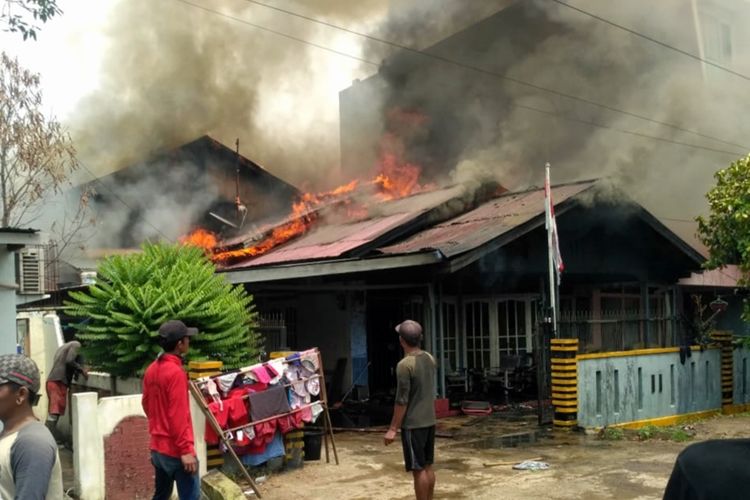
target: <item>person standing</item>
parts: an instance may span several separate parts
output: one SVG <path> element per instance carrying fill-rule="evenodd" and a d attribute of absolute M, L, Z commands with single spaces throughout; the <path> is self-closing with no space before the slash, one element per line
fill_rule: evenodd
<path fill-rule="evenodd" d="M 70 341 L 59 347 L 54 355 L 52 368 L 47 379 L 46 388 L 49 404 L 46 425 L 58 443 L 61 439 L 56 428 L 60 417 L 66 413 L 69 388 L 75 378 L 79 375 L 88 376 L 88 371 L 83 365 L 83 361 L 79 353 L 82 345 L 77 341 Z"/>
<path fill-rule="evenodd" d="M 180 500 L 197 500 L 200 496 L 200 483 L 189 404 L 188 383 L 187 375 L 183 368 L 183 358 L 189 349 L 190 338 L 198 333 L 197 328 L 188 328 L 182 321 L 170 320 L 159 327 L 159 342 L 164 351 L 148 367 L 144 375 L 142 405 L 148 420 L 150 439 L 151 458 L 155 471 L 155 487 L 154 500 L 170 499 L 175 481 Z"/>
<path fill-rule="evenodd" d="M 417 500 L 432 500 L 436 479 L 432 466 L 434 462 L 434 445 L 436 420 L 435 411 L 435 361 L 431 354 L 419 348 L 423 337 L 422 327 L 417 321 L 406 320 L 395 327 L 404 355 L 396 367 L 397 385 L 393 416 L 390 426 L 384 437 L 386 447 L 394 441 L 398 429 L 401 429 L 401 438 L 406 470 L 413 473 L 414 487 Z"/>
<path fill-rule="evenodd" d="M 0 437 L 0 499 L 46 500 L 58 500 L 64 498 L 61 465 L 55 440 L 48 428 L 37 420 L 32 409 L 38 402 L 41 383 L 39 370 L 34 361 L 25 356 L 17 354 L 0 355 L 0 420 L 4 426 Z"/>

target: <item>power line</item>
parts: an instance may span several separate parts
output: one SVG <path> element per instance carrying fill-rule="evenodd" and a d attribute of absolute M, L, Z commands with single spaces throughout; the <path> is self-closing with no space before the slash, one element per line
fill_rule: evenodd
<path fill-rule="evenodd" d="M 558 117 L 570 121 L 585 124 L 594 127 L 610 130 L 647 139 L 688 147 L 731 156 L 736 158 L 738 156 L 743 156 L 745 153 L 712 148 L 683 142 L 609 126 L 586 120 L 580 119 L 541 109 L 526 105 L 517 104 L 513 101 L 512 105 L 521 108 L 552 116 Z M 240 18 L 196 4 L 187 0 L 175 0 L 185 4 L 219 16 L 228 19 L 268 32 L 282 36 L 289 39 L 349 58 L 375 65 L 379 65 L 378 64 L 353 55 L 310 42 L 304 39 L 292 36 L 252 23 Z"/>
<path fill-rule="evenodd" d="M 101 181 L 98 176 L 91 171 L 84 163 L 79 160 L 78 162 L 81 167 L 92 177 L 93 181 L 99 185 L 104 187 L 113 197 L 121 203 L 127 208 L 132 211 L 136 211 L 136 209 L 129 204 L 121 197 L 111 188 Z M 143 219 L 145 223 L 152 227 L 158 234 L 168 241 L 172 241 L 172 238 L 167 236 L 156 226 L 144 217 Z"/>
<path fill-rule="evenodd" d="M 750 82 L 750 76 L 748 76 L 705 59 L 699 56 L 642 33 L 635 30 L 619 24 L 597 15 L 580 8 L 572 5 L 561 0 L 549 0 L 604 23 L 661 46 L 703 63 L 741 78 Z"/>
<path fill-rule="evenodd" d="M 256 0 L 243 0 L 246 2 L 273 10 L 295 17 L 361 37 L 396 48 L 479 73 L 491 76 L 523 86 L 562 97 L 649 122 L 722 143 L 750 150 L 748 146 L 728 141 L 671 123 L 659 120 L 633 112 L 621 109 L 589 99 L 542 86 L 474 65 L 461 62 L 447 57 L 417 49 L 372 35 L 341 26 L 332 23 Z M 185 2 L 187 0 L 177 0 Z"/>
<path fill-rule="evenodd" d="M 201 10 L 253 27 L 260 30 L 264 31 L 323 50 L 367 64 L 379 67 L 378 63 L 319 44 L 263 26 L 251 22 L 244 19 L 240 18 L 185 0 L 175 0 Z"/>
<path fill-rule="evenodd" d="M 604 129 L 615 131 L 621 133 L 638 137 L 677 145 L 726 155 L 734 157 L 743 156 L 744 153 L 702 146 L 684 142 L 628 130 L 617 127 L 610 126 L 591 121 L 560 114 L 556 112 L 544 110 L 536 107 L 514 103 L 513 106 L 556 117 L 560 117 L 566 120 Z"/>

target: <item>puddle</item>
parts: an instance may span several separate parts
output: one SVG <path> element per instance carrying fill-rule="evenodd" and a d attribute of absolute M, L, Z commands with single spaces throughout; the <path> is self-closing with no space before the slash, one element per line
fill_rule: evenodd
<path fill-rule="evenodd" d="M 468 442 L 469 445 L 480 449 L 503 448 L 513 448 L 526 445 L 534 444 L 545 438 L 549 439 L 548 432 L 541 430 L 534 430 L 532 431 L 522 432 L 507 434 L 496 436 L 486 436 L 481 439 Z"/>

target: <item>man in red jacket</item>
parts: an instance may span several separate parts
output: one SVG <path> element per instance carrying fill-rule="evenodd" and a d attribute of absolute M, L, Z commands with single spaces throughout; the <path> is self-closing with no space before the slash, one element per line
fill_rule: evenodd
<path fill-rule="evenodd" d="M 189 351 L 190 337 L 198 333 L 196 328 L 188 328 L 182 321 L 172 320 L 163 324 L 159 330 L 159 343 L 164 350 L 147 369 L 144 375 L 142 405 L 148 419 L 150 438 L 151 459 L 155 470 L 155 489 L 154 500 L 170 499 L 175 481 L 180 500 L 198 500 L 200 496 L 200 481 L 198 473 L 198 464 L 194 448 L 194 439 L 190 412 L 187 375 L 183 369 L 183 356 Z"/>

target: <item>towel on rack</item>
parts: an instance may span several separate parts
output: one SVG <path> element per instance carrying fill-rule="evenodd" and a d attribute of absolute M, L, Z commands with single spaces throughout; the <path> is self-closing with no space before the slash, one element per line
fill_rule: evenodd
<path fill-rule="evenodd" d="M 252 421 L 256 421 L 261 420 L 291 411 L 289 404 L 285 387 L 277 386 L 268 389 L 262 392 L 253 393 L 249 394 L 250 409 L 250 413 Z"/>

